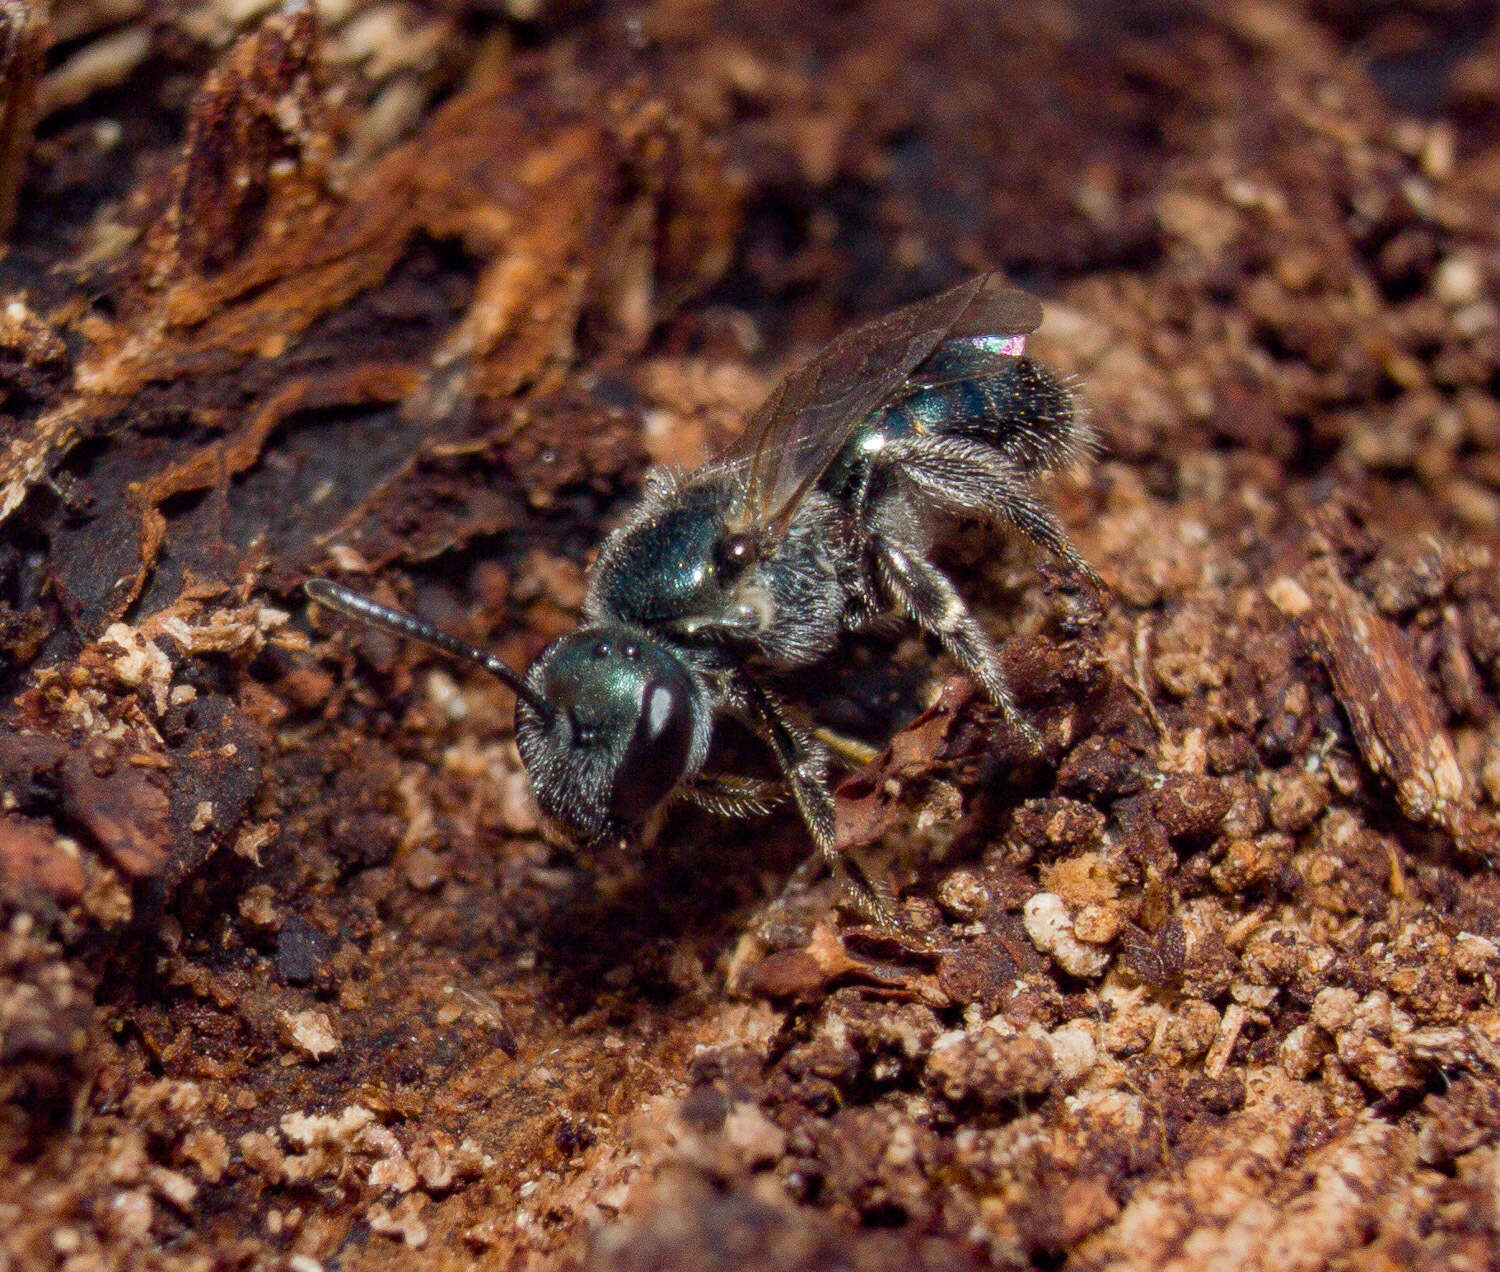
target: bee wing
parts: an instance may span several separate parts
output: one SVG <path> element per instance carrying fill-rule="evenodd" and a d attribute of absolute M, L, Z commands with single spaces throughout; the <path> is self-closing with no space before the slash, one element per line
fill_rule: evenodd
<path fill-rule="evenodd" d="M 839 336 L 811 361 L 788 375 L 751 418 L 738 444 L 726 458 L 747 464 L 743 501 L 738 511 L 738 530 L 770 525 L 784 531 L 806 493 L 811 490 L 860 425 L 900 393 L 911 375 L 949 336 L 1023 337 L 1040 325 L 1042 306 L 1028 294 L 1005 285 L 997 274 L 979 275 L 939 295 L 909 305 Z"/>
<path fill-rule="evenodd" d="M 932 389 L 998 375 L 1009 369 L 1024 352 L 1025 335 L 947 338 L 922 366 L 909 377 L 908 384 L 913 389 Z"/>

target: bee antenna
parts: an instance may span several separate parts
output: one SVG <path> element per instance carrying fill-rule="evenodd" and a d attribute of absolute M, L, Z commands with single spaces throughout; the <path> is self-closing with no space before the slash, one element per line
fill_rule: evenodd
<path fill-rule="evenodd" d="M 315 578 L 305 581 L 304 589 L 309 597 L 344 617 L 403 638 L 420 642 L 458 659 L 478 665 L 499 679 L 544 720 L 550 720 L 555 712 L 552 705 L 526 686 L 521 676 L 499 659 L 422 620 L 400 610 L 376 602 L 328 579 Z"/>

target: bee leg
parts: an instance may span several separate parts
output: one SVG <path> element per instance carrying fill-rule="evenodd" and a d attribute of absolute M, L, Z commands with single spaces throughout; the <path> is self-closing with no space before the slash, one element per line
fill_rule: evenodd
<path fill-rule="evenodd" d="M 1034 491 L 1026 474 L 994 446 L 963 437 L 924 435 L 890 447 L 889 464 L 923 499 L 950 513 L 979 518 L 993 525 L 1012 525 L 1037 546 L 1059 558 L 1101 591 L 1105 587 L 1094 569 L 1075 548 L 1057 516 Z"/>
<path fill-rule="evenodd" d="M 1018 478 L 995 494 L 987 518 L 993 522 L 1004 521 L 1014 526 L 1034 544 L 1060 558 L 1072 571 L 1086 579 L 1097 590 L 1102 592 L 1106 586 L 1093 567 L 1078 551 L 1071 541 L 1056 514 Z"/>
<path fill-rule="evenodd" d="M 1032 726 L 1022 717 L 1000 667 L 996 649 L 947 577 L 919 552 L 886 538 L 873 539 L 874 560 L 880 580 L 891 596 L 923 630 L 931 633 L 960 667 L 978 684 L 1014 729 L 1021 733 L 1035 750 L 1041 750 L 1041 739 Z"/>
<path fill-rule="evenodd" d="M 699 776 L 683 786 L 683 797 L 695 805 L 718 816 L 729 818 L 742 818 L 762 815 L 771 811 L 787 797 L 787 787 L 782 782 L 730 774 L 720 774 L 709 777 Z"/>
<path fill-rule="evenodd" d="M 750 680 L 741 677 L 735 697 L 757 731 L 769 745 L 821 857 L 840 884 L 852 907 L 869 922 L 892 931 L 900 928 L 891 899 L 870 881 L 857 862 L 839 851 L 836 845 L 836 815 L 833 797 L 826 780 L 828 757 L 824 746 L 793 722 L 775 698 Z"/>

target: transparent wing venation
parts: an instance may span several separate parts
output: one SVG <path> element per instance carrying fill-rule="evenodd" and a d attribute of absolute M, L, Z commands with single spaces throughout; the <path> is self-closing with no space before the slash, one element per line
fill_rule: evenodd
<path fill-rule="evenodd" d="M 1009 338 L 1003 351 L 1016 353 L 1042 320 L 1041 304 L 1025 292 L 1006 286 L 997 274 L 975 276 L 943 293 L 900 309 L 841 335 L 815 357 L 782 380 L 750 420 L 737 446 L 724 459 L 746 465 L 743 501 L 735 519 L 739 530 L 788 527 L 800 503 L 863 422 L 900 394 L 918 369 L 947 338 L 959 337 Z"/>

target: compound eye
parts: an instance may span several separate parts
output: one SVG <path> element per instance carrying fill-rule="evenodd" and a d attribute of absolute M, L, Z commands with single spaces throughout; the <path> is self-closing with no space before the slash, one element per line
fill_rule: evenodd
<path fill-rule="evenodd" d="M 685 774 L 693 736 L 692 705 L 688 688 L 681 680 L 653 677 L 644 686 L 638 720 L 615 776 L 611 802 L 613 815 L 627 822 L 639 822 L 674 790 Z"/>

